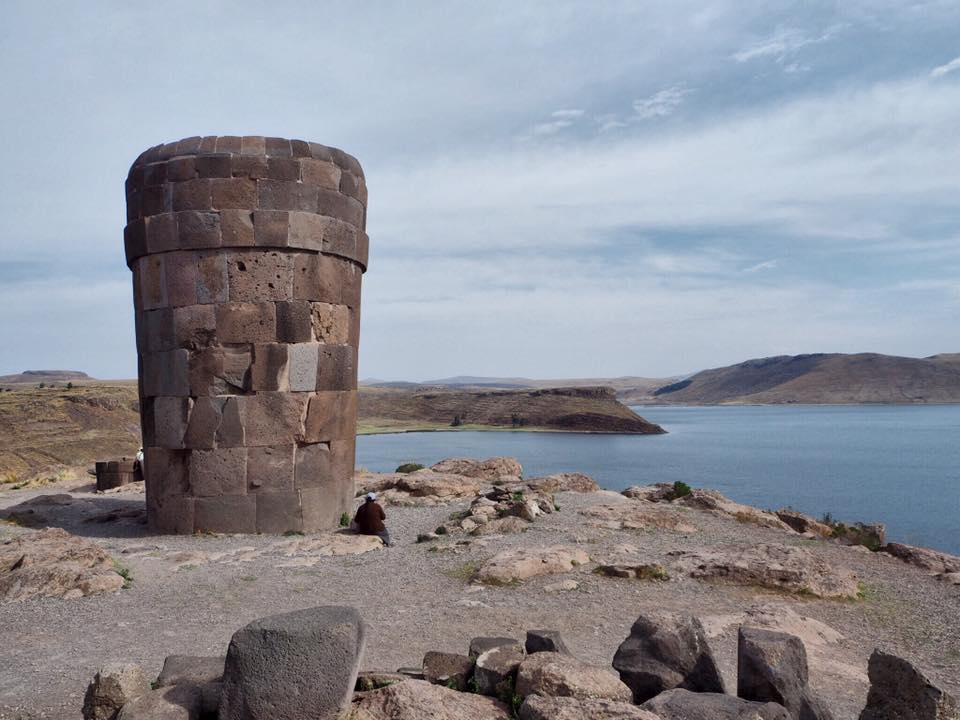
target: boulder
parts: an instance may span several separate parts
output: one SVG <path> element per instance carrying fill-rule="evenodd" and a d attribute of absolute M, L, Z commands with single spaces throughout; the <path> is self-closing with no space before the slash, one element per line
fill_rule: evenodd
<path fill-rule="evenodd" d="M 583 699 L 600 698 L 624 702 L 630 702 L 632 696 L 631 689 L 620 680 L 615 673 L 606 668 L 590 666 L 570 656 L 552 652 L 539 652 L 522 660 L 517 670 L 516 694 L 522 697 L 537 695 L 571 697 Z"/>
<path fill-rule="evenodd" d="M 465 690 L 472 674 L 475 662 L 473 658 L 459 654 L 430 651 L 425 654 L 423 661 L 423 673 L 424 679 L 435 684 L 442 685 L 458 690 Z"/>
<path fill-rule="evenodd" d="M 672 500 L 674 496 L 674 486 L 670 483 L 658 483 L 653 485 L 641 486 L 631 486 L 621 492 L 621 494 L 628 498 L 650 502 L 668 502 Z"/>
<path fill-rule="evenodd" d="M 357 610 L 351 607 L 321 606 L 267 617 L 255 621 L 234 633 L 227 651 L 219 720 L 298 720 L 303 717 L 332 720 L 349 707 L 365 643 L 365 626 Z"/>
<path fill-rule="evenodd" d="M 545 547 L 523 547 L 501 551 L 485 562 L 478 571 L 476 579 L 487 584 L 502 585 L 520 581 L 536 576 L 569 572 L 577 566 L 589 562 L 589 556 L 581 550 L 567 546 L 558 545 Z"/>
<path fill-rule="evenodd" d="M 69 599 L 114 592 L 123 588 L 124 580 L 116 571 L 111 556 L 97 543 L 70 534 L 58 527 L 46 530 L 26 533 L 0 542 L 0 603 L 17 601 L 35 597 L 61 597 Z"/>
<path fill-rule="evenodd" d="M 548 584 L 543 587 L 543 591 L 550 593 L 562 592 L 575 590 L 579 588 L 579 582 L 569 579 L 553 583 Z"/>
<path fill-rule="evenodd" d="M 473 678 L 476 689 L 480 694 L 499 696 L 509 689 L 516 675 L 517 669 L 524 657 L 523 650 L 511 645 L 503 645 L 485 651 L 476 658 Z"/>
<path fill-rule="evenodd" d="M 454 474 L 483 480 L 490 483 L 495 482 L 508 482 L 515 481 L 522 477 L 523 472 L 520 464 L 515 458 L 507 457 L 495 457 L 484 460 L 453 458 L 442 460 L 430 467 L 434 472 Z"/>
<path fill-rule="evenodd" d="M 746 700 L 778 703 L 787 709 L 791 716 L 797 720 L 833 720 L 833 715 L 813 693 L 808 684 L 809 677 L 806 650 L 800 638 L 783 633 L 757 628 L 740 627 L 738 638 L 738 676 L 737 695 Z"/>
<path fill-rule="evenodd" d="M 778 510 L 775 514 L 778 518 L 789 526 L 796 532 L 801 534 L 810 533 L 825 538 L 831 538 L 833 534 L 833 529 L 831 526 L 821 522 L 806 514 L 786 508 Z"/>
<path fill-rule="evenodd" d="M 364 693 L 354 700 L 350 720 L 510 720 L 511 715 L 506 706 L 495 699 L 474 694 L 460 692 L 419 680 L 409 680 Z"/>
<path fill-rule="evenodd" d="M 177 685 L 169 687 L 159 688 L 140 695 L 124 705 L 116 720 L 199 720 L 202 712 L 202 694 L 200 689 L 191 685 Z"/>
<path fill-rule="evenodd" d="M 785 708 L 775 703 L 761 703 L 748 701 L 724 694 L 691 692 L 684 689 L 675 689 L 663 693 L 643 704 L 641 708 L 650 712 L 662 720 L 794 720 Z"/>
<path fill-rule="evenodd" d="M 594 479 L 582 473 L 558 473 L 545 476 L 532 478 L 524 482 L 530 488 L 544 493 L 569 492 L 589 493 L 597 491 L 601 488 Z"/>
<path fill-rule="evenodd" d="M 960 557 L 928 549 L 897 543 L 889 543 L 881 546 L 880 551 L 889 554 L 902 560 L 907 563 L 936 574 L 945 574 L 960 573 Z"/>
<path fill-rule="evenodd" d="M 482 484 L 474 478 L 458 474 L 437 472 L 429 469 L 423 469 L 412 473 L 401 474 L 396 485 L 397 489 L 407 492 L 416 497 L 432 496 L 448 500 L 477 496 L 482 488 Z"/>
<path fill-rule="evenodd" d="M 875 649 L 871 655 L 868 665 L 870 684 L 866 705 L 858 720 L 957 720 L 960 716 L 960 704 L 950 695 L 935 685 L 909 662 L 897 656 Z"/>
<path fill-rule="evenodd" d="M 659 720 L 658 716 L 628 703 L 602 699 L 582 699 L 570 697 L 549 697 L 538 695 L 528 695 L 519 711 L 519 720 Z"/>
<path fill-rule="evenodd" d="M 616 504 L 598 505 L 579 511 L 582 515 L 595 519 L 594 525 L 610 529 L 641 530 L 667 530 L 683 533 L 696 533 L 697 528 L 684 513 L 668 506 L 657 506 L 639 501 L 621 502 Z"/>
<path fill-rule="evenodd" d="M 517 639 L 504 637 L 492 637 L 483 636 L 474 638 L 470 641 L 469 648 L 469 657 L 476 658 L 488 650 L 498 647 L 508 646 L 523 651 L 524 647 L 522 643 Z"/>
<path fill-rule="evenodd" d="M 310 567 L 320 562 L 323 557 L 361 554 L 372 551 L 380 550 L 384 547 L 383 542 L 378 536 L 361 534 L 347 530 L 298 537 L 278 541 L 271 546 L 271 552 L 279 554 L 289 559 L 277 564 L 276 567 Z"/>
<path fill-rule="evenodd" d="M 733 584 L 764 587 L 803 595 L 826 598 L 856 599 L 859 593 L 858 578 L 848 569 L 834 564 L 804 548 L 772 544 L 760 544 L 739 548 L 723 548 L 689 552 L 677 551 L 669 553 L 679 568 L 695 578 Z"/>
<path fill-rule="evenodd" d="M 618 648 L 612 666 L 618 671 L 623 682 L 632 690 L 634 703 L 640 704 L 667 690 L 679 688 L 702 693 L 725 692 L 723 681 L 708 644 L 703 626 L 696 617 L 670 613 L 650 613 L 638 617 L 631 629 L 630 634 Z"/>
<path fill-rule="evenodd" d="M 716 491 L 696 487 L 691 493 L 676 500 L 677 504 L 707 512 L 719 516 L 724 516 L 734 519 L 739 522 L 788 531 L 792 533 L 793 529 L 779 518 L 775 514 L 733 501 Z"/>
<path fill-rule="evenodd" d="M 559 632 L 554 630 L 527 630 L 524 649 L 528 655 L 541 652 L 550 652 L 568 655 L 570 654 Z"/>
<path fill-rule="evenodd" d="M 112 663 L 106 665 L 99 670 L 87 688 L 84 699 L 82 712 L 84 720 L 113 720 L 124 705 L 137 697 L 150 691 L 150 685 L 140 665 Z"/>
<path fill-rule="evenodd" d="M 621 545 L 608 555 L 599 560 L 594 572 L 598 574 L 611 577 L 647 580 L 669 580 L 669 575 L 665 568 L 659 563 L 655 562 L 644 556 L 638 548 L 628 545 Z"/>
<path fill-rule="evenodd" d="M 411 676 L 400 672 L 374 671 L 360 671 L 355 684 L 355 691 L 364 692 L 383 688 L 395 683 L 405 681 L 411 679 Z M 422 672 L 420 677 L 415 679 L 422 679 Z"/>
<path fill-rule="evenodd" d="M 172 655 L 166 657 L 161 671 L 156 681 L 156 687 L 163 687 L 184 684 L 202 685 L 209 682 L 218 682 L 222 680 L 225 664 L 225 656 L 198 656 Z"/>
<path fill-rule="evenodd" d="M 867 524 L 857 523 L 850 525 L 843 523 L 838 523 L 832 526 L 832 536 L 842 543 L 849 545 L 859 545 L 875 551 L 881 548 L 885 541 L 885 525 L 878 523 Z"/>
<path fill-rule="evenodd" d="M 530 527 L 530 523 L 518 516 L 509 516 L 491 520 L 486 523 L 479 525 L 471 531 L 472 535 L 479 536 L 501 534 L 511 534 L 523 532 Z"/>

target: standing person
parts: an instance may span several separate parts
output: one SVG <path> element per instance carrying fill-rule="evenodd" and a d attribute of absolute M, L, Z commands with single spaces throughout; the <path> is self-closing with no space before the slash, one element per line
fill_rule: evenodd
<path fill-rule="evenodd" d="M 354 522 L 358 532 L 368 535 L 376 535 L 381 538 L 387 547 L 392 545 L 389 533 L 386 528 L 384 522 L 386 516 L 382 507 L 376 502 L 377 496 L 373 491 L 366 495 L 365 502 L 358 509 L 354 518 Z"/>

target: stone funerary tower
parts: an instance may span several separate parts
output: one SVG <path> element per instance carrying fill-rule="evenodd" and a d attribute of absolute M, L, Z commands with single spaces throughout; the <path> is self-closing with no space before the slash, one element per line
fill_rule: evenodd
<path fill-rule="evenodd" d="M 170 533 L 314 531 L 336 527 L 342 513 L 352 510 L 357 397 L 356 381 L 362 275 L 367 265 L 366 186 L 360 163 L 345 152 L 314 143 L 274 137 L 192 137 L 149 149 L 134 162 L 126 182 L 127 220 L 124 237 L 127 263 L 133 273 L 140 397 L 148 518 L 152 529 Z"/>

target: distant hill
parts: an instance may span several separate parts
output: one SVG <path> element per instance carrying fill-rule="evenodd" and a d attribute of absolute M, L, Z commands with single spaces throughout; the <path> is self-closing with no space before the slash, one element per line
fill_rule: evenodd
<path fill-rule="evenodd" d="M 0 385 L 5 384 L 38 384 L 42 382 L 48 384 L 52 382 L 57 383 L 64 383 L 74 381 L 92 380 L 92 378 L 85 373 L 79 371 L 67 370 L 28 370 L 18 374 L 0 376 Z"/>
<path fill-rule="evenodd" d="M 944 354 L 922 359 L 863 353 L 859 354 L 815 354 L 754 359 L 735 365 L 702 371 L 680 381 L 668 384 L 656 390 L 649 402 L 679 404 L 767 404 L 790 403 L 820 404 L 893 403 L 960 403 L 960 354 Z"/>
<path fill-rule="evenodd" d="M 665 432 L 660 427 L 645 420 L 617 400 L 613 389 L 604 387 L 558 388 L 551 389 L 467 391 L 444 388 L 421 389 L 417 390 L 362 387 L 359 396 L 359 422 L 362 430 L 447 428 L 453 426 L 485 426 L 489 427 L 648 434 Z"/>

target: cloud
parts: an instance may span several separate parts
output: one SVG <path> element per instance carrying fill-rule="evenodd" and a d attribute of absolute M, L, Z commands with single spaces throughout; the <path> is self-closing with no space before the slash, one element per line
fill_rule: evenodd
<path fill-rule="evenodd" d="M 786 72 L 794 72 L 804 67 L 796 63 L 787 63 L 787 58 L 791 55 L 808 46 L 827 42 L 838 34 L 845 25 L 836 25 L 817 35 L 809 35 L 796 28 L 784 28 L 764 39 L 734 53 L 732 57 L 737 63 L 743 63 L 759 58 L 772 57 L 779 63 L 785 65 Z"/>
<path fill-rule="evenodd" d="M 561 109 L 553 112 L 551 116 L 555 118 L 566 119 L 574 119 L 582 117 L 585 112 L 583 109 Z"/>
<path fill-rule="evenodd" d="M 771 259 L 773 260 L 764 261 L 745 268 L 740 272 L 747 273 L 754 273 L 765 270 L 769 270 L 777 268 L 780 264 L 778 259 Z"/>
<path fill-rule="evenodd" d="M 960 70 L 960 56 L 948 62 L 933 69 L 930 73 L 930 78 L 935 78 L 944 76 L 955 71 Z"/>
<path fill-rule="evenodd" d="M 664 117 L 672 114 L 683 101 L 685 96 L 693 91 L 678 85 L 660 91 L 649 97 L 632 101 L 633 117 L 639 120 L 644 120 L 657 117 Z"/>

